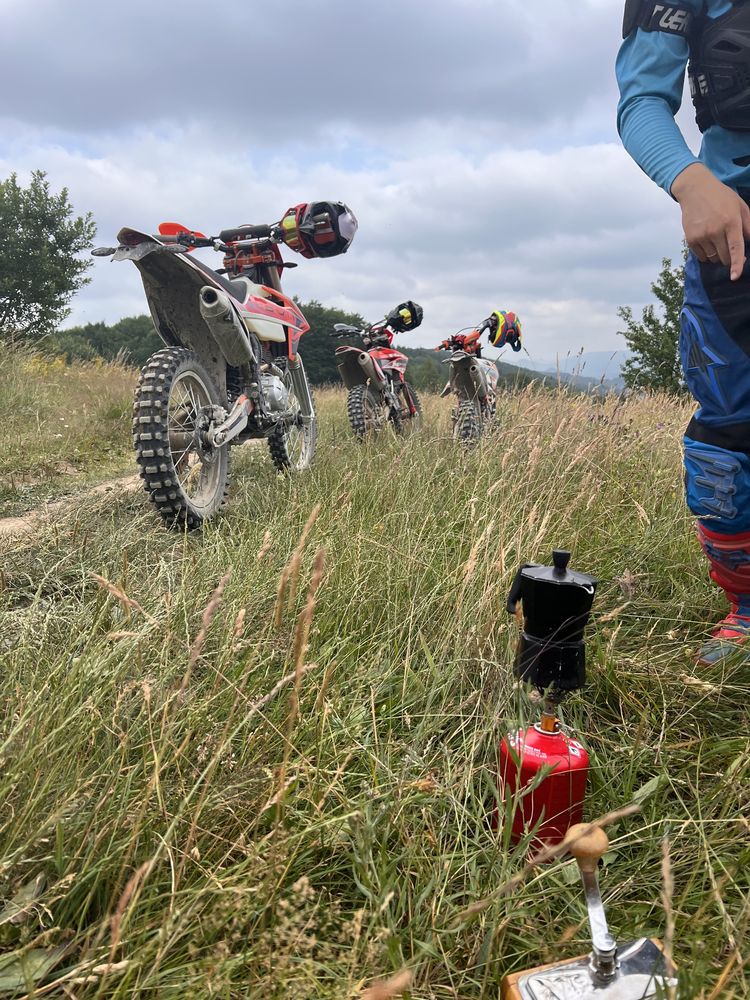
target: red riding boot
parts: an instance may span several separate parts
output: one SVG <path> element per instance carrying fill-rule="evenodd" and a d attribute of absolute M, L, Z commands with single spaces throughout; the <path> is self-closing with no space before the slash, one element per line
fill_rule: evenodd
<path fill-rule="evenodd" d="M 698 662 L 704 665 L 713 665 L 737 651 L 737 644 L 750 638 L 750 532 L 730 535 L 714 532 L 698 521 L 698 537 L 710 564 L 710 575 L 713 581 L 724 590 L 731 605 L 730 613 L 715 629 L 710 640 L 703 645 L 698 654 Z"/>

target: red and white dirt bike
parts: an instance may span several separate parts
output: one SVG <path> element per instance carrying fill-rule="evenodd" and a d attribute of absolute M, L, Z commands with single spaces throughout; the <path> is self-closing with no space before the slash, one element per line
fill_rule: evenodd
<path fill-rule="evenodd" d="M 396 306 L 381 322 L 360 329 L 348 324 L 335 323 L 332 336 L 337 338 L 360 336 L 365 349 L 349 346 L 336 347 L 337 366 L 347 391 L 347 413 L 354 435 L 361 439 L 371 433 L 377 432 L 389 424 L 396 433 L 402 433 L 407 426 L 417 428 L 421 420 L 422 410 L 416 391 L 405 378 L 409 357 L 391 347 L 394 334 L 416 329 L 422 321 L 423 311 L 419 304 L 409 301 Z"/>
<path fill-rule="evenodd" d="M 226 498 L 229 478 L 229 445 L 253 438 L 266 438 L 273 463 L 280 471 L 305 469 L 314 458 L 317 425 L 312 396 L 298 349 L 299 339 L 310 327 L 297 305 L 281 291 L 280 276 L 284 268 L 298 265 L 284 261 L 278 248 L 282 243 L 306 257 L 329 257 L 346 252 L 358 227 L 353 213 L 342 203 L 315 201 L 290 208 L 278 224 L 242 225 L 209 237 L 176 223 L 161 223 L 158 237 L 125 228 L 118 233 L 119 246 L 100 248 L 93 255 L 132 261 L 139 270 L 156 331 L 166 346 L 151 357 L 142 370 L 135 394 L 133 432 L 136 456 L 144 486 L 159 514 L 169 526 L 196 528 L 217 511 Z M 203 246 L 224 253 L 223 269 L 214 271 L 191 254 Z"/>

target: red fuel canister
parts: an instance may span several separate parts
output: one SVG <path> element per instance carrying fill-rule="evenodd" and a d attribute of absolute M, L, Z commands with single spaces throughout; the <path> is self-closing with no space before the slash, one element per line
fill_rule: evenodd
<path fill-rule="evenodd" d="M 516 843 L 531 829 L 536 828 L 533 846 L 537 848 L 561 842 L 570 826 L 581 822 L 590 757 L 582 744 L 563 733 L 555 719 L 544 715 L 540 724 L 509 733 L 501 742 L 499 763 L 501 786 L 516 803 L 512 819 L 511 842 Z M 544 767 L 549 772 L 539 780 L 539 773 Z"/>

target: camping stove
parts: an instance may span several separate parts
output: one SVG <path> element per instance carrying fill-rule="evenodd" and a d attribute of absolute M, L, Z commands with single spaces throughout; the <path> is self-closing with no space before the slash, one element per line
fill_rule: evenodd
<path fill-rule="evenodd" d="M 599 860 L 608 848 L 608 837 L 601 828 L 581 824 L 570 828 L 566 837 L 570 852 L 577 859 L 583 884 L 592 940 L 592 949 L 589 955 L 509 975 L 502 983 L 502 1000 L 644 1000 L 667 995 L 667 987 L 676 985 L 658 941 L 644 938 L 619 947 L 609 931 L 599 887 L 596 869 Z"/>

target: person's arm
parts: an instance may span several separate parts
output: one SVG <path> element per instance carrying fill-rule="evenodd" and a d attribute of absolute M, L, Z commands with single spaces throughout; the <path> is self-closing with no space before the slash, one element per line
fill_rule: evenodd
<path fill-rule="evenodd" d="M 685 69 L 689 54 L 688 42 L 683 38 L 657 31 L 646 32 L 638 28 L 624 41 L 618 56 L 616 70 L 620 93 L 617 124 L 625 148 L 646 173 L 677 200 L 681 206 L 683 227 L 688 245 L 701 261 L 719 261 L 730 268 L 730 276 L 734 281 L 740 276 L 745 262 L 744 237 L 750 238 L 750 209 L 733 190 L 720 182 L 690 150 L 674 120 L 681 103 Z"/>
<path fill-rule="evenodd" d="M 688 44 L 684 39 L 660 32 L 648 32 L 638 29 L 624 41 L 617 58 L 616 72 L 620 93 L 617 115 L 617 126 L 625 148 L 637 163 L 652 180 L 668 192 L 678 174 L 688 166 L 699 162 L 688 146 L 674 119 L 681 104 L 686 64 L 689 56 Z"/>

